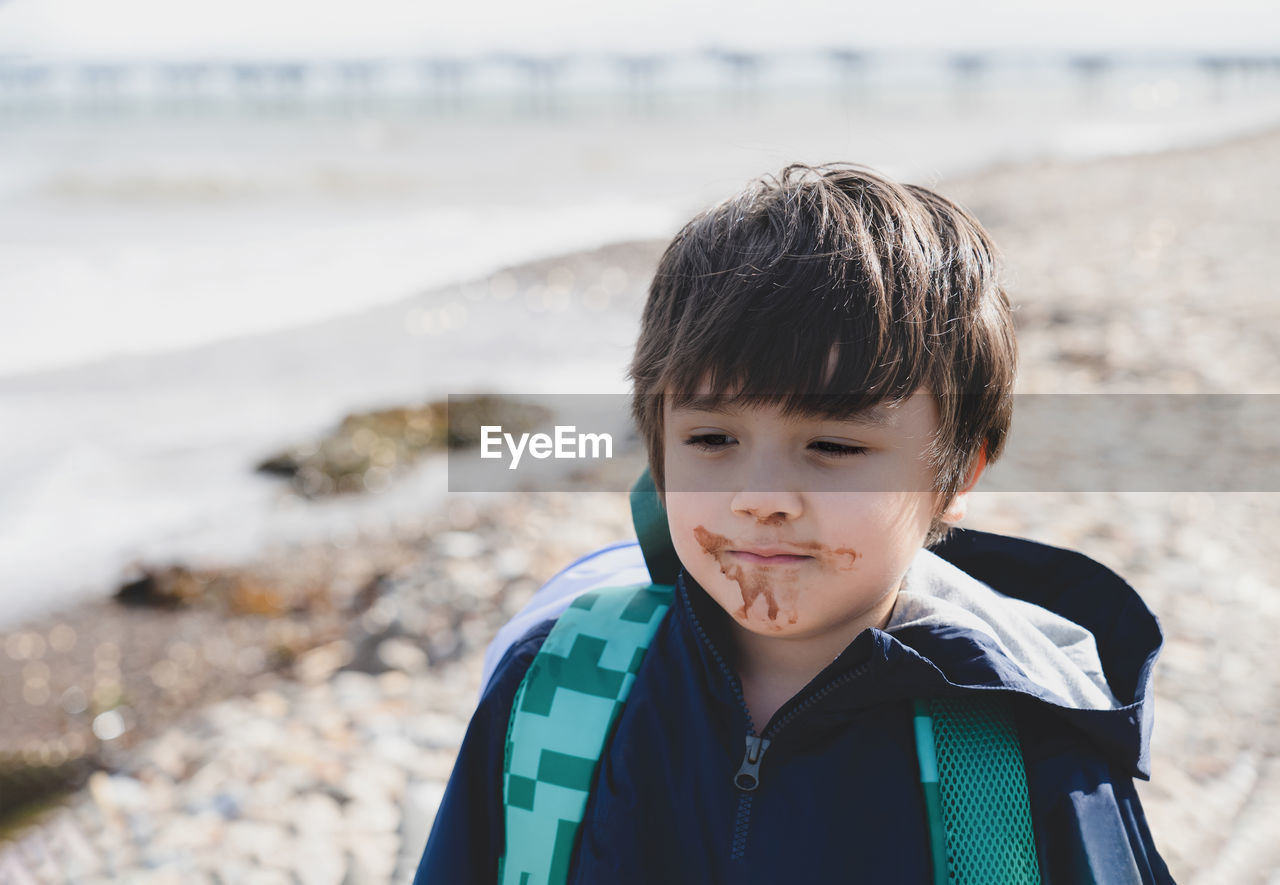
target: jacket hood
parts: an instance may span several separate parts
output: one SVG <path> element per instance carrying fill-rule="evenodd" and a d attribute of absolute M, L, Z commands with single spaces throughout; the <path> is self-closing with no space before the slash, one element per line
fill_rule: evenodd
<path fill-rule="evenodd" d="M 1079 553 L 1025 540 L 969 530 L 957 530 L 933 551 L 921 550 L 908 571 L 886 630 L 867 630 L 854 644 L 870 639 L 877 657 L 906 659 L 934 674 L 938 688 L 950 692 L 1003 690 L 1028 697 L 1085 733 L 1130 775 L 1149 779 L 1149 746 L 1152 723 L 1151 672 L 1163 641 L 1158 621 L 1133 588 L 1108 568 Z M 631 492 L 632 515 L 645 562 L 654 583 L 674 584 L 682 568 L 671 543 L 666 515 L 646 470 Z"/>
<path fill-rule="evenodd" d="M 1013 662 L 1045 699 L 1065 708 L 1110 710 L 1123 706 L 1112 692 L 1105 677 L 1093 635 L 1089 630 L 1043 607 L 998 592 L 930 551 L 920 549 L 904 579 L 885 632 L 901 636 L 922 628 L 938 634 L 957 627 L 992 643 L 1003 657 Z"/>

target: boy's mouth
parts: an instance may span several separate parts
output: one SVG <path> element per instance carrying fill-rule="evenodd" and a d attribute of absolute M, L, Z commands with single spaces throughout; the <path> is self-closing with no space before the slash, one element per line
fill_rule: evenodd
<path fill-rule="evenodd" d="M 756 565 L 779 566 L 800 564 L 813 558 L 808 555 L 789 553 L 778 549 L 762 548 L 754 548 L 752 549 L 740 549 L 728 551 L 731 556 L 744 563 Z"/>

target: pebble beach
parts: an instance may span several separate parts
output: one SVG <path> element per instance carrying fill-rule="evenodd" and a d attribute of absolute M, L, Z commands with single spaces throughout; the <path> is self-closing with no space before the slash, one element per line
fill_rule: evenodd
<path fill-rule="evenodd" d="M 540 584 L 577 556 L 632 535 L 627 497 L 618 493 L 447 496 L 439 507 L 335 545 L 299 545 L 183 578 L 205 589 L 198 602 L 166 609 L 95 600 L 0 634 L 0 759 L 31 780 L 6 780 L 4 790 L 43 789 L 50 778 L 73 786 L 0 830 L 0 882 L 369 883 L 410 882 L 477 694 L 486 642 Z M 1004 253 L 1019 335 L 1021 393 L 1279 393 L 1280 296 L 1268 263 L 1280 225 L 1280 130 L 1214 145 L 1118 158 L 1022 164 L 930 184 L 965 205 L 987 226 Z M 1167 640 L 1156 668 L 1152 781 L 1137 784 L 1157 844 L 1177 882 L 1280 885 L 1280 680 L 1273 662 L 1280 630 L 1280 563 L 1274 553 L 1280 522 L 1280 498 L 1274 492 L 994 492 L 977 495 L 967 525 L 1082 550 L 1127 578 L 1160 619 Z M 593 281 L 597 260 L 590 253 L 548 259 L 507 272 L 523 286 L 541 285 L 567 265 L 571 304 Z M 644 269 L 654 265 L 664 243 L 650 241 L 610 246 L 609 263 L 634 269 L 623 298 L 644 299 Z"/>

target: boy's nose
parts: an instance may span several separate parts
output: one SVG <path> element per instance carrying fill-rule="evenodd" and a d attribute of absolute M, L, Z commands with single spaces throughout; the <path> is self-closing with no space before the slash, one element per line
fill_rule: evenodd
<path fill-rule="evenodd" d="M 803 507 L 800 496 L 794 492 L 761 490 L 740 490 L 734 496 L 731 505 L 732 512 L 751 516 L 761 522 L 773 524 L 800 517 Z"/>
<path fill-rule="evenodd" d="M 740 470 L 735 478 L 735 493 L 730 505 L 733 512 L 753 516 L 759 521 L 772 523 L 800 516 L 803 510 L 802 496 L 795 490 L 794 477 L 789 476 L 785 460 L 777 453 L 762 449 L 755 452 L 740 465 Z"/>

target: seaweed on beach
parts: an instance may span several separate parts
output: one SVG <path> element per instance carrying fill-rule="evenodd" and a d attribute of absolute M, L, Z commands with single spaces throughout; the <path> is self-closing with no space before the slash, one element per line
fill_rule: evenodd
<path fill-rule="evenodd" d="M 247 570 L 225 569 L 194 570 L 179 564 L 164 567 L 142 568 L 140 575 L 124 582 L 113 597 L 116 601 L 127 606 L 173 609 L 196 605 L 215 606 L 230 615 L 259 615 L 269 617 L 279 617 L 291 614 L 314 614 L 333 610 L 325 588 L 309 584 L 299 587 L 286 587 L 282 583 L 265 580 Z"/>
<path fill-rule="evenodd" d="M 60 798 L 81 788 L 100 764 L 94 751 L 70 753 L 46 751 L 43 755 L 29 752 L 0 751 L 0 841 L 4 840 L 8 831 L 17 832 L 50 807 L 57 804 Z"/>
<path fill-rule="evenodd" d="M 333 432 L 318 441 L 294 446 L 262 460 L 255 469 L 259 472 L 288 478 L 294 491 L 306 499 L 380 490 L 428 453 L 479 445 L 479 438 L 472 429 L 495 424 L 525 433 L 551 417 L 548 410 L 498 395 L 488 394 L 431 401 L 424 405 L 354 413 L 345 416 Z"/>

